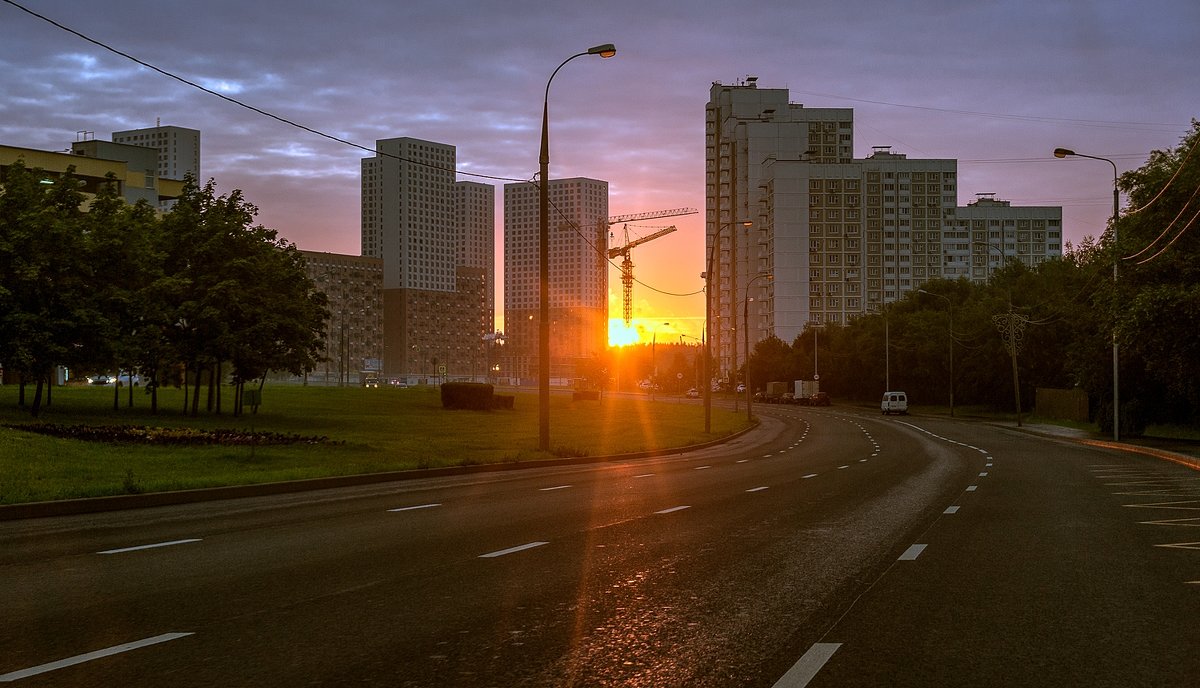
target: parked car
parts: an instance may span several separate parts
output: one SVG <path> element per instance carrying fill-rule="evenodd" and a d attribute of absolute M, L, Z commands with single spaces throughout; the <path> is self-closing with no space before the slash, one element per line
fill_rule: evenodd
<path fill-rule="evenodd" d="M 810 406 L 831 406 L 831 398 L 827 392 L 819 391 L 811 395 L 808 400 Z"/>
<path fill-rule="evenodd" d="M 688 389 L 686 393 L 686 397 L 692 399 L 699 398 L 700 396 L 699 390 L 693 387 L 693 388 Z"/>
<path fill-rule="evenodd" d="M 744 383 L 739 383 L 736 388 L 736 393 L 741 394 L 745 393 L 746 389 L 746 387 Z"/>
<path fill-rule="evenodd" d="M 890 391 L 884 393 L 881 402 L 881 412 L 885 415 L 895 414 L 906 415 L 908 411 L 908 406 L 906 394 L 902 391 Z"/>

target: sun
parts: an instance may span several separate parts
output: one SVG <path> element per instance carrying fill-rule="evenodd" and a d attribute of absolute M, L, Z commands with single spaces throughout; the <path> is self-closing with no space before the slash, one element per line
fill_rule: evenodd
<path fill-rule="evenodd" d="M 608 330 L 609 334 L 608 341 L 610 347 L 622 347 L 636 344 L 640 342 L 640 336 L 637 328 L 626 326 L 623 319 L 619 318 L 614 318 L 609 320 L 609 326 Z"/>

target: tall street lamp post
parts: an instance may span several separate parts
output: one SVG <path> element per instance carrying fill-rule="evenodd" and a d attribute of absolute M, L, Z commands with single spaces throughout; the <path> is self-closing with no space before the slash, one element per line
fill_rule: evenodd
<path fill-rule="evenodd" d="M 539 450 L 548 451 L 550 446 L 549 429 L 550 326 L 549 315 L 549 261 L 548 190 L 549 176 L 548 93 L 554 77 L 562 67 L 575 58 L 587 55 L 598 55 L 606 59 L 617 54 L 613 44 L 602 44 L 567 58 L 552 73 L 545 88 L 541 138 L 539 179 L 540 183 L 539 203 L 540 211 L 539 263 L 540 275 L 539 340 Z"/>
<path fill-rule="evenodd" d="M 760 278 L 773 279 L 773 273 L 761 273 L 750 280 L 746 288 L 746 296 L 743 302 L 744 351 L 746 356 L 745 373 L 745 386 L 747 417 L 747 421 L 753 422 L 752 405 L 752 381 L 750 375 L 750 358 L 749 337 L 748 304 L 753 299 L 749 295 L 751 286 Z"/>
<path fill-rule="evenodd" d="M 1113 211 L 1111 220 L 1112 234 L 1112 242 L 1114 247 L 1113 270 L 1113 282 L 1115 291 L 1118 278 L 1118 256 L 1116 249 L 1118 242 L 1119 197 L 1118 178 L 1118 171 L 1114 161 L 1107 158 L 1077 153 L 1073 150 L 1062 148 L 1056 148 L 1053 153 L 1056 158 L 1064 158 L 1072 156 L 1107 162 L 1113 167 Z M 1114 322 L 1112 337 L 1113 404 L 1113 435 L 1114 441 L 1119 441 L 1119 359 L 1116 327 Z"/>
<path fill-rule="evenodd" d="M 706 434 L 711 432 L 712 374 L 711 367 L 712 329 L 712 287 L 715 282 L 719 286 L 719 273 L 716 279 L 713 278 L 714 266 L 719 272 L 719 261 L 714 261 L 715 253 L 719 250 L 721 230 L 736 224 L 740 224 L 744 227 L 751 227 L 753 223 L 749 219 L 720 224 L 713 235 L 713 244 L 708 253 L 706 271 L 701 275 L 705 282 L 705 300 L 706 304 L 705 317 L 704 376 L 704 411 L 705 423 L 704 430 Z"/>
<path fill-rule="evenodd" d="M 953 304 L 949 298 L 943 295 L 930 292 L 923 289 L 917 289 L 918 292 L 943 299 L 947 303 L 949 315 L 949 332 L 950 336 L 949 349 L 949 373 L 950 377 L 949 392 L 950 415 L 954 418 L 954 356 L 953 358 L 954 344 L 953 311 Z"/>

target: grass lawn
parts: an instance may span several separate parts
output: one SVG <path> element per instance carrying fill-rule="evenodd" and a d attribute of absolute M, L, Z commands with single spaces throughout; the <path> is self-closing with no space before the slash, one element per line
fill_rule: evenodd
<path fill-rule="evenodd" d="M 0 504 L 186 489 L 458 465 L 527 461 L 566 456 L 598 456 L 693 445 L 728 435 L 745 427 L 745 417 L 714 405 L 709 435 L 704 433 L 703 405 L 678 399 L 606 396 L 602 401 L 572 401 L 570 395 L 551 396 L 551 452 L 539 452 L 537 393 L 517 393 L 513 411 L 443 411 L 437 387 L 366 389 L 267 384 L 259 412 L 235 418 L 227 411 L 233 392 L 225 387 L 225 414 L 182 415 L 182 390 L 160 390 L 158 415 L 149 414 L 149 397 L 136 388 L 133 409 L 126 408 L 127 394 L 123 389 L 120 411 L 112 411 L 112 387 L 56 387 L 51 406 L 44 408 L 39 421 L 64 425 L 141 425 L 154 427 L 250 430 L 329 438 L 327 443 L 278 446 L 156 446 L 106 443 L 50 437 L 8 427 L 0 427 Z M 17 406 L 17 386 L 0 386 L 0 426 L 38 423 Z M 27 388 L 27 402 L 32 400 L 33 388 Z"/>

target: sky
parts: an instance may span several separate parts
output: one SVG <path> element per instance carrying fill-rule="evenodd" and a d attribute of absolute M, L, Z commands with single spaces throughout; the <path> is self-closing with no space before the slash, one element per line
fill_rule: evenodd
<path fill-rule="evenodd" d="M 1122 172 L 1142 165 L 1152 150 L 1175 147 L 1200 111 L 1200 3 L 1192 0 L 1000 0 L 984 4 L 950 0 L 743 0 L 735 4 L 613 0 L 601 3 L 502 1 L 313 2 L 308 0 L 209 0 L 201 4 L 138 0 L 115 3 L 19 0 L 18 4 L 151 65 L 298 124 L 372 149 L 377 139 L 407 136 L 456 145 L 460 178 L 497 185 L 497 268 L 501 270 L 503 180 L 529 180 L 537 173 L 542 101 L 548 78 L 561 61 L 594 45 L 615 43 L 617 56 L 576 58 L 555 76 L 550 93 L 550 176 L 606 179 L 611 215 L 704 206 L 704 109 L 712 82 L 734 84 L 752 74 L 761 88 L 787 88 L 795 104 L 854 108 L 856 158 L 883 144 L 912 158 L 959 159 L 959 204 L 988 192 L 1015 205 L 1062 205 L 1067 242 L 1100 235 L 1111 212 L 1112 168 L 1100 161 L 1052 158 L 1055 146 L 1112 159 Z M 0 145 L 64 151 L 85 130 L 106 141 L 114 131 L 164 124 L 202 130 L 202 177 L 215 179 L 221 194 L 237 188 L 260 209 L 257 220 L 304 250 L 359 254 L 360 160 L 370 153 L 271 119 L 139 65 L 0 0 Z M 633 249 L 635 320 L 645 340 L 699 335 L 703 320 L 704 212 L 644 223 L 649 226 L 677 225 L 678 231 Z M 610 269 L 610 313 L 621 314 L 619 269 Z"/>

